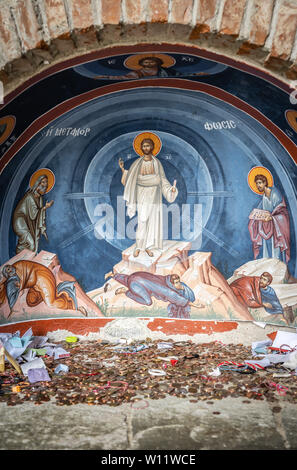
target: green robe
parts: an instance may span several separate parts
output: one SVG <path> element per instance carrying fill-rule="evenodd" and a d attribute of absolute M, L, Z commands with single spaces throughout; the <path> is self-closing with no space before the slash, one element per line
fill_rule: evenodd
<path fill-rule="evenodd" d="M 43 201 L 42 196 L 35 198 L 32 190 L 29 190 L 19 202 L 13 214 L 13 229 L 18 238 L 16 253 L 18 253 L 25 249 L 28 249 L 34 252 L 38 252 L 38 243 L 42 234 L 47 238 L 46 234 L 45 213 L 45 208 L 43 205 Z"/>

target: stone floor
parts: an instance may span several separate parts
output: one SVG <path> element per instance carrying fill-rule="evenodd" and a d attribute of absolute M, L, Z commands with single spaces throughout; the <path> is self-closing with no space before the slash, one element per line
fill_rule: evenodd
<path fill-rule="evenodd" d="M 287 400 L 285 396 L 277 395 L 276 401 L 272 402 L 265 400 L 247 400 L 243 397 L 229 397 L 221 399 L 211 398 L 213 405 L 206 401 L 190 402 L 188 398 L 169 396 L 163 399 L 145 399 L 131 403 L 124 403 L 119 406 L 77 404 L 68 406 L 57 406 L 53 400 L 37 405 L 32 402 L 27 402 L 14 406 L 9 406 L 4 402 L 0 402 L 0 450 L 89 450 L 93 451 L 176 450 L 191 450 L 195 451 L 212 450 L 297 450 L 297 406 Z M 203 335 L 202 342 L 217 340 L 232 344 L 239 342 L 250 345 L 252 341 L 267 339 L 267 334 L 275 330 L 274 326 L 266 326 L 265 330 L 254 325 L 240 325 L 235 332 L 212 335 Z M 60 331 L 51 340 L 61 341 L 69 332 Z"/>
<path fill-rule="evenodd" d="M 4 403 L 0 403 L 0 450 L 186 450 L 297 450 L 297 406 L 283 401 L 280 395 L 277 405 L 273 403 L 254 401 L 245 405 L 242 398 L 228 398 L 217 400 L 211 405 L 205 402 L 191 403 L 186 399 L 170 397 L 164 399 L 140 401 L 133 404 L 129 403 L 116 407 L 110 407 L 105 405 L 93 406 L 82 404 L 60 407 L 50 402 L 38 406 L 28 403 L 14 407 L 9 407 Z"/>

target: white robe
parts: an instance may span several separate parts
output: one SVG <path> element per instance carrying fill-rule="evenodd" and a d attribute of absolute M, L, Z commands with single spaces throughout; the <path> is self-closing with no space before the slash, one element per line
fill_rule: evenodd
<path fill-rule="evenodd" d="M 178 190 L 171 192 L 172 186 L 167 179 L 162 164 L 157 158 L 153 157 L 154 174 L 145 175 L 141 175 L 141 169 L 143 161 L 143 157 L 139 157 L 131 166 L 129 170 L 124 170 L 122 178 L 122 183 L 125 187 L 124 194 L 124 199 L 127 204 L 127 213 L 130 218 L 134 217 L 137 210 L 138 220 L 138 224 L 136 234 L 136 247 L 143 250 L 156 248 L 163 249 L 163 225 L 162 194 L 168 202 L 173 203 L 178 195 Z"/>

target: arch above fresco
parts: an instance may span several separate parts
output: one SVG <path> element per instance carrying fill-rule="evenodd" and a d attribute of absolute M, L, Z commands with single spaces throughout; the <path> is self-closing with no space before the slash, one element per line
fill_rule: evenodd
<path fill-rule="evenodd" d="M 290 88 L 274 77 L 225 57 L 184 46 L 146 45 L 113 48 L 66 61 L 36 77 L 9 95 L 0 112 L 0 190 L 2 195 L 0 205 L 1 323 L 10 323 L 27 319 L 70 317 L 112 318 L 120 316 L 161 317 L 209 320 L 255 320 L 279 324 L 294 324 L 297 311 L 296 276 L 297 214 L 297 154 L 296 105 L 290 101 Z M 136 154 L 133 142 L 139 135 L 139 148 Z M 157 141 L 162 142 L 157 153 L 153 151 Z"/>

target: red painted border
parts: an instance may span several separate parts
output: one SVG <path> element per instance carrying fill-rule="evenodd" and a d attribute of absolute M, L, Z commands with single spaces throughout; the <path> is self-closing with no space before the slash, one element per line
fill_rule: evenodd
<path fill-rule="evenodd" d="M 32 328 L 33 334 L 37 336 L 45 335 L 49 332 L 53 332 L 59 330 L 67 330 L 78 335 L 86 335 L 90 333 L 99 333 L 100 329 L 110 322 L 119 318 L 69 318 L 45 319 L 22 322 L 0 326 L 0 333 L 13 333 L 19 330 L 21 335 L 25 333 L 30 328 Z M 161 332 L 167 335 L 187 335 L 192 336 L 196 334 L 205 334 L 209 335 L 217 332 L 220 333 L 234 330 L 238 328 L 238 323 L 234 321 L 209 321 L 187 320 L 175 320 L 164 318 L 155 318 L 150 321 L 147 326 L 152 332 Z M 143 320 L 148 320 L 148 318 L 140 318 Z"/>
<path fill-rule="evenodd" d="M 251 74 L 268 81 L 289 94 L 292 90 L 289 85 L 270 74 L 258 68 L 213 52 L 193 46 L 179 45 L 164 43 L 159 45 L 153 44 L 142 44 L 130 46 L 121 46 L 109 47 L 100 51 L 96 51 L 58 63 L 37 74 L 33 77 L 27 80 L 21 85 L 5 97 L 5 103 L 0 107 L 0 111 L 17 96 L 31 86 L 47 77 L 63 70 L 77 66 L 87 62 L 108 57 L 125 54 L 130 54 L 142 52 L 161 52 L 187 54 L 195 55 L 206 59 L 215 61 Z"/>
<path fill-rule="evenodd" d="M 217 87 L 200 82 L 194 82 L 183 79 L 158 79 L 144 79 L 141 81 L 122 83 L 107 85 L 98 89 L 92 90 L 70 99 L 56 106 L 46 113 L 35 120 L 12 145 L 2 158 L 0 162 L 0 174 L 16 153 L 39 131 L 55 119 L 82 104 L 107 94 L 127 90 L 150 87 L 183 89 L 202 92 L 220 99 L 245 112 L 258 121 L 272 133 L 286 149 L 293 160 L 297 163 L 297 146 L 288 138 L 286 134 L 264 115 L 259 111 L 239 98 Z"/>

